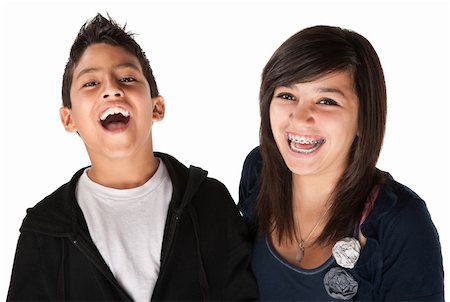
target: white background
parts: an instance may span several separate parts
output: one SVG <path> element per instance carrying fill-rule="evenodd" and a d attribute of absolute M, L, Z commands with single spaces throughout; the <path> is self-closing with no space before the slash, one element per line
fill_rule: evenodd
<path fill-rule="evenodd" d="M 449 273 L 450 240 L 447 205 L 450 200 L 449 121 L 450 106 L 449 45 L 449 3 L 442 1 L 356 1 L 352 2 L 288 1 L 216 1 L 142 2 L 120 1 L 35 2 L 3 1 L 0 5 L 0 178 L 0 212 L 2 248 L 0 270 L 0 301 L 6 296 L 19 228 L 26 210 L 68 180 L 76 170 L 89 163 L 83 144 L 77 136 L 64 131 L 58 116 L 62 75 L 71 45 L 81 25 L 97 13 L 109 14 L 121 24 L 126 22 L 149 57 L 160 91 L 166 101 L 166 118 L 154 126 L 155 150 L 170 153 L 186 164 L 192 164 L 208 169 L 210 175 L 224 182 L 236 200 L 238 195 L 238 185 L 243 161 L 247 153 L 258 144 L 259 115 L 258 94 L 261 70 L 275 49 L 291 35 L 305 27 L 319 24 L 334 25 L 355 30 L 370 40 L 379 54 L 385 73 L 388 91 L 388 121 L 385 141 L 378 167 L 388 171 L 399 181 L 413 189 L 425 200 L 440 235 L 446 272 Z"/>

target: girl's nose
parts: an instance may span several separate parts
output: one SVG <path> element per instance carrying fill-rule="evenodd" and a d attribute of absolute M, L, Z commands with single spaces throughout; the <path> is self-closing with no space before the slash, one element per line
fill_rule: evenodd
<path fill-rule="evenodd" d="M 297 106 L 292 110 L 291 117 L 297 122 L 305 123 L 307 124 L 314 123 L 315 120 L 314 115 L 314 109 L 313 104 L 309 104 L 308 102 L 299 102 Z"/>

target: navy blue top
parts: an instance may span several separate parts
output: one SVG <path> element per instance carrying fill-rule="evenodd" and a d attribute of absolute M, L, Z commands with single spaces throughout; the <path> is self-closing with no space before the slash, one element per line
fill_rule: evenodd
<path fill-rule="evenodd" d="M 388 174 L 388 180 L 381 188 L 371 211 L 361 226 L 361 231 L 367 240 L 353 269 L 341 268 L 332 257 L 316 269 L 306 270 L 291 265 L 278 254 L 268 239 L 256 234 L 252 257 L 252 267 L 258 283 L 261 301 L 284 301 L 337 300 L 328 294 L 324 284 L 325 274 L 338 271 L 357 283 L 357 292 L 350 300 L 369 301 L 401 300 L 418 301 L 444 301 L 444 276 L 440 244 L 438 234 L 423 200 L 407 187 L 397 182 Z M 244 163 L 239 192 L 239 204 L 242 212 L 249 225 L 256 231 L 257 225 L 254 209 L 259 188 L 258 181 L 261 165 L 261 156 L 258 147 L 249 153 Z"/>
<path fill-rule="evenodd" d="M 260 292 L 260 297 L 262 301 L 294 301 L 305 300 L 309 301 L 316 300 L 335 300 L 327 294 L 324 286 L 318 288 L 316 284 L 323 284 L 323 280 L 325 275 L 330 268 L 337 265 L 333 257 L 329 258 L 324 264 L 315 269 L 302 269 L 292 265 L 282 258 L 276 251 L 272 245 L 269 238 L 258 236 L 256 237 L 252 257 L 252 268 L 254 273 L 257 277 L 257 281 Z"/>

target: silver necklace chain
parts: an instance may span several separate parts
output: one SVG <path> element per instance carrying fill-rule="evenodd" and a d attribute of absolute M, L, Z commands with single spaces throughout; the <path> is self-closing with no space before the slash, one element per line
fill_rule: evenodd
<path fill-rule="evenodd" d="M 297 236 L 295 236 L 297 241 L 298 249 L 296 256 L 296 258 L 295 258 L 298 263 L 300 263 L 304 257 L 305 253 L 305 245 L 306 243 L 310 238 L 314 232 L 323 220 L 326 215 L 327 214 L 330 207 L 327 208 L 327 209 L 318 221 L 313 228 L 309 233 L 305 240 L 303 240 L 300 236 L 300 240 L 298 240 Z M 299 228 L 300 230 L 300 225 Z M 301 237 L 301 232 L 300 235 Z"/>

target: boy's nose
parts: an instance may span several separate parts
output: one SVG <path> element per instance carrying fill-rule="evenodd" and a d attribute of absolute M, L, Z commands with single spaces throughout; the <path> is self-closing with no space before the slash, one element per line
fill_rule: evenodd
<path fill-rule="evenodd" d="M 122 96 L 122 93 L 119 91 L 115 92 L 116 93 L 112 92 L 114 93 L 106 92 L 104 93 L 103 98 L 107 98 L 111 95 L 115 95 L 113 96 L 118 97 Z"/>
<path fill-rule="evenodd" d="M 114 79 L 108 79 L 108 80 L 104 82 L 104 85 L 103 98 L 113 97 L 119 97 L 123 96 L 123 91 L 122 91 L 120 86 L 119 83 L 115 82 Z"/>

